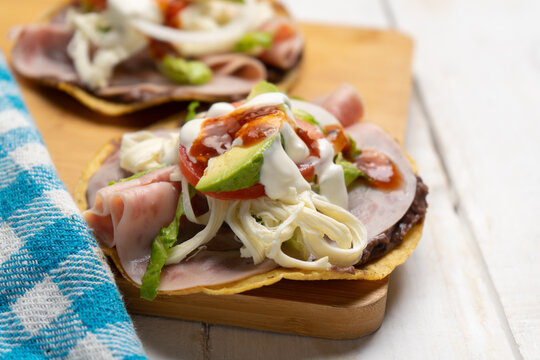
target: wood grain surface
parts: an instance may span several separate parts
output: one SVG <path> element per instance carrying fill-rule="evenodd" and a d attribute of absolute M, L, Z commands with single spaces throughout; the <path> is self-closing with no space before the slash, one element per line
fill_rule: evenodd
<path fill-rule="evenodd" d="M 379 282 L 351 281 L 306 282 L 301 283 L 286 281 L 273 286 L 237 295 L 222 297 L 195 295 L 180 297 L 160 296 L 153 304 L 140 299 L 137 290 L 119 278 L 119 285 L 124 293 L 128 309 L 135 312 L 231 325 L 331 338 L 353 338 L 370 333 L 379 327 L 385 311 L 388 279 Z M 408 37 L 392 31 L 363 30 L 337 26 L 302 25 L 307 40 L 305 58 L 301 79 L 290 92 L 309 99 L 331 91 L 343 82 L 350 82 L 360 90 L 366 107 L 366 120 L 378 123 L 400 142 L 404 139 L 408 104 L 411 88 L 411 66 L 412 42 Z M 119 136 L 125 132 L 172 122 L 179 123 L 183 115 L 184 103 L 175 103 L 144 111 L 137 114 L 113 118 L 93 113 L 65 94 L 18 77 L 25 100 L 41 132 L 59 173 L 69 190 L 73 191 L 84 167 L 101 145 L 111 138 Z M 12 5 L 8 18 L 5 11 L 0 13 L 0 33 L 19 23 L 29 22 L 38 15 L 37 9 L 46 9 L 45 2 L 28 1 Z M 3 42 L 1 47 L 8 53 L 11 44 Z"/>

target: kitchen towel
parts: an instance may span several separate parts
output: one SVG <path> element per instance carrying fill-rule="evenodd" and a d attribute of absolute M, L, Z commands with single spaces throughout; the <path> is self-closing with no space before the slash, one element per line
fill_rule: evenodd
<path fill-rule="evenodd" d="M 145 356 L 102 253 L 69 194 L 57 174 L 39 133 L 26 108 L 4 58 L 0 52 L 0 359 L 144 359 Z"/>

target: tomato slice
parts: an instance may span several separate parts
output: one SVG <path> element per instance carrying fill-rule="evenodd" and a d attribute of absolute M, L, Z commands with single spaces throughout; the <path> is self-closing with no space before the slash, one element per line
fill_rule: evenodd
<path fill-rule="evenodd" d="M 204 173 L 205 166 L 201 163 L 193 163 L 190 159 L 184 146 L 180 145 L 179 148 L 179 168 L 186 179 L 191 185 L 195 187 Z M 241 200 L 252 199 L 265 196 L 265 190 L 263 184 L 258 183 L 247 188 L 231 191 L 215 193 L 217 192 L 203 192 L 203 194 L 219 199 L 226 200 Z M 304 163 L 302 164 L 298 164 L 299 169 L 303 177 L 310 180 L 314 177 L 314 163 Z"/>

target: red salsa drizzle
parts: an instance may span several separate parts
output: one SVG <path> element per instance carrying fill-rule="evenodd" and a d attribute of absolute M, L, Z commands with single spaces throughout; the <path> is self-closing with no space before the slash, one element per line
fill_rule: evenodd
<path fill-rule="evenodd" d="M 88 12 L 92 11 L 93 12 L 100 12 L 106 10 L 107 6 L 107 0 L 80 0 L 78 1 L 74 1 L 75 4 L 77 4 L 81 7 L 83 11 Z"/>
<path fill-rule="evenodd" d="M 369 180 L 365 183 L 370 186 L 389 191 L 397 189 L 401 187 L 403 182 L 402 174 L 401 173 L 393 161 L 386 155 L 376 150 L 366 149 L 358 156 L 355 163 L 359 170 L 360 170 L 368 176 Z"/>
<path fill-rule="evenodd" d="M 191 146 L 189 154 L 199 162 L 207 163 L 210 158 L 217 156 L 230 149 L 234 140 L 240 137 L 242 146 L 251 146 L 271 137 L 281 129 L 281 123 L 289 120 L 281 106 L 271 105 L 242 109 L 238 109 L 225 116 L 207 119 L 202 123 L 200 133 Z M 289 122 L 298 135 L 306 144 L 310 151 L 310 155 L 319 157 L 317 139 L 322 138 L 322 134 L 313 125 L 297 119 L 297 124 Z"/>
<path fill-rule="evenodd" d="M 159 61 L 163 59 L 166 55 L 177 56 L 178 52 L 171 44 L 161 41 L 149 38 L 148 48 L 151 55 L 154 59 Z"/>
<path fill-rule="evenodd" d="M 318 144 L 317 140 L 324 137 L 318 128 L 311 124 L 301 119 L 296 118 L 297 127 L 296 132 L 300 138 L 307 146 L 310 152 L 310 156 L 320 157 L 320 153 Z"/>
<path fill-rule="evenodd" d="M 328 125 L 324 127 L 326 139 L 332 144 L 334 149 L 334 153 L 337 154 L 343 151 L 351 146 L 348 136 L 346 135 L 343 127 L 339 124 L 331 124 L 333 125 Z"/>
<path fill-rule="evenodd" d="M 164 20 L 164 25 L 169 27 L 180 28 L 182 25 L 180 19 L 179 14 L 185 7 L 189 5 L 189 2 L 185 0 L 155 0 L 162 12 Z"/>
<path fill-rule="evenodd" d="M 190 148 L 190 155 L 197 160 L 197 162 L 207 163 L 210 158 L 220 155 L 230 148 L 234 139 L 241 137 L 243 146 L 249 146 L 257 143 L 276 133 L 280 128 L 281 121 L 286 119 L 286 115 L 282 110 L 275 106 L 264 106 L 255 108 L 238 109 L 225 116 L 207 119 L 202 123 L 199 135 Z"/>

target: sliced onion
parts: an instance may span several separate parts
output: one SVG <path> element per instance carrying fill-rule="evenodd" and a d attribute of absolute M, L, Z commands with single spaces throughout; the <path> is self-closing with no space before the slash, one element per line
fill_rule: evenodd
<path fill-rule="evenodd" d="M 193 31 L 181 30 L 153 23 L 143 19 L 134 19 L 130 21 L 131 25 L 143 33 L 151 38 L 174 44 L 179 44 L 186 43 L 190 44 L 197 43 L 197 44 L 206 43 L 210 44 L 220 42 L 230 42 L 238 40 L 248 29 L 250 25 L 251 19 L 255 9 L 255 0 L 246 0 L 245 5 L 241 10 L 239 16 L 232 20 L 226 25 L 218 29 L 210 31 Z"/>

